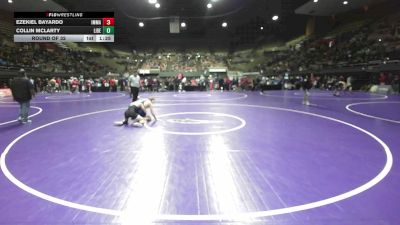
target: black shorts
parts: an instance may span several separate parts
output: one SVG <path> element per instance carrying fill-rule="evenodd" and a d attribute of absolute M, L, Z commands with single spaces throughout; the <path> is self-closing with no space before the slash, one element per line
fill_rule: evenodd
<path fill-rule="evenodd" d="M 141 108 L 137 107 L 136 108 L 135 112 L 141 116 L 144 117 L 146 116 L 146 112 Z"/>
<path fill-rule="evenodd" d="M 125 114 L 125 119 L 131 118 L 132 119 L 136 119 L 139 114 L 136 111 L 137 107 L 130 107 L 125 111 L 124 116 Z"/>

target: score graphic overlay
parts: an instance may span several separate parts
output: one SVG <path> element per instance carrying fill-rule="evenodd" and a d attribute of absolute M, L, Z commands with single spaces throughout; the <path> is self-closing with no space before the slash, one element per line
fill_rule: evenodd
<path fill-rule="evenodd" d="M 14 42 L 114 42 L 115 20 L 113 12 L 14 12 Z"/>

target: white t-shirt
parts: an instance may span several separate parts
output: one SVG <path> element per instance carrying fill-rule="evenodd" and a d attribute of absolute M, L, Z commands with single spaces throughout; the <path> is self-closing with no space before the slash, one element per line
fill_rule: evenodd
<path fill-rule="evenodd" d="M 135 75 L 130 75 L 128 79 L 128 84 L 129 82 L 130 87 L 135 87 L 139 88 L 140 86 L 140 77 L 139 75 L 133 76 Z"/>

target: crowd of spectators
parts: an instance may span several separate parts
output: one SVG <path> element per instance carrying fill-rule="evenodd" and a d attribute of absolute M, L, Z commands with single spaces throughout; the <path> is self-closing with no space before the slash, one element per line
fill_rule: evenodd
<path fill-rule="evenodd" d="M 64 49 L 52 44 L 26 43 L 10 43 L 0 39 L 0 68 L 7 69 L 13 68 L 17 69 L 24 68 L 25 70 L 49 73 L 69 74 L 102 75 L 107 73 L 112 69 L 105 65 L 97 63 L 93 60 L 89 60 L 89 58 L 98 56 L 99 53 L 78 51 L 68 49 Z"/>
<path fill-rule="evenodd" d="M 213 54 L 209 52 L 205 51 L 201 52 L 173 52 L 161 52 L 153 54 L 149 54 L 144 57 L 143 62 L 141 66 L 142 69 L 159 69 L 159 71 L 164 72 L 176 71 L 177 72 L 201 72 L 211 67 L 227 67 L 226 61 L 227 59 L 227 54 L 223 55 L 219 54 Z"/>
<path fill-rule="evenodd" d="M 268 73 L 272 73 L 276 74 L 288 72 L 319 71 L 335 68 L 352 67 L 366 67 L 372 65 L 391 63 L 400 63 L 400 13 L 399 15 L 388 17 L 375 22 L 368 23 L 353 30 L 321 38 L 310 38 L 295 46 L 291 46 L 285 50 L 273 52 L 264 52 L 265 59 L 264 63 L 260 64 L 258 69 Z"/>
<path fill-rule="evenodd" d="M 186 77 L 182 75 L 182 77 L 177 76 L 173 77 L 143 76 L 140 80 L 140 92 L 156 92 L 185 90 L 189 91 L 194 90 L 202 91 L 209 90 L 223 90 L 227 91 L 236 90 L 254 90 L 253 78 L 247 76 L 231 78 L 225 75 L 223 76 L 215 76 L 211 75 L 207 76 L 190 77 Z M 73 93 L 86 92 L 106 92 L 129 91 L 127 77 L 110 77 L 86 78 L 82 76 L 76 77 L 69 77 L 71 78 L 57 77 L 28 77 L 33 85 L 36 93 L 44 93 L 69 92 Z M 4 83 L 0 88 L 8 88 L 8 84 Z"/>
<path fill-rule="evenodd" d="M 43 93 L 68 92 L 74 93 L 85 92 L 100 91 L 115 92 L 119 90 L 123 91 L 126 84 L 125 79 L 118 79 L 114 77 L 107 78 L 109 77 L 89 78 L 85 78 L 82 76 L 78 77 L 72 77 L 68 78 L 56 77 L 34 77 L 36 78 L 29 77 L 30 81 L 33 85 L 36 93 Z M 124 87 L 120 88 L 119 89 L 118 84 Z"/>

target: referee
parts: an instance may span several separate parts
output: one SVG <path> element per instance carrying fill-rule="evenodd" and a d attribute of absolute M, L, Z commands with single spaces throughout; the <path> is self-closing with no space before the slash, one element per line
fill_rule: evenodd
<path fill-rule="evenodd" d="M 136 101 L 138 97 L 139 90 L 140 84 L 140 76 L 136 73 L 131 75 L 130 75 L 128 79 L 128 84 L 130 88 L 130 93 L 132 97 L 132 102 Z"/>

